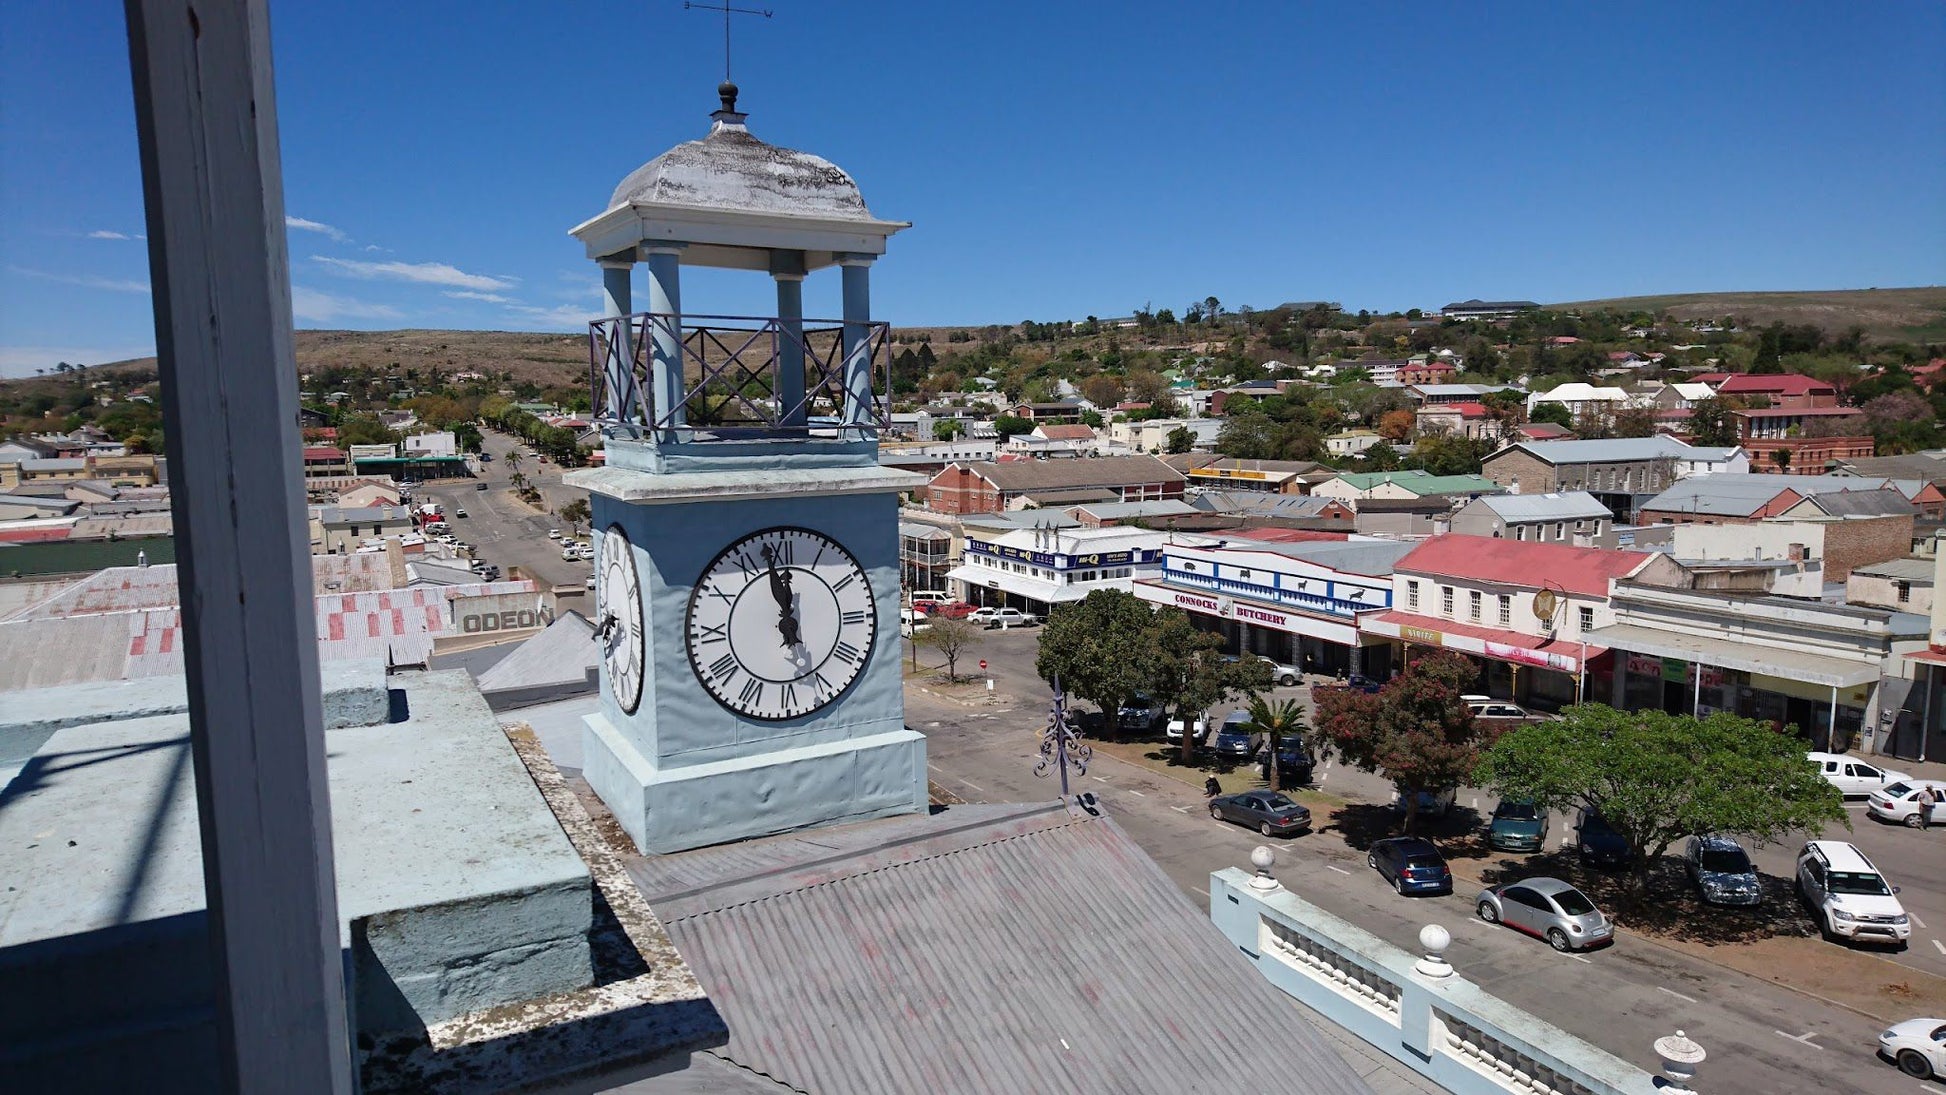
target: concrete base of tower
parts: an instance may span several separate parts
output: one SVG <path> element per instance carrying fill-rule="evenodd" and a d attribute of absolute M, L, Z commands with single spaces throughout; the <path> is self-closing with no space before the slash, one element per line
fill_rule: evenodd
<path fill-rule="evenodd" d="M 585 718 L 583 775 L 643 853 L 659 854 L 826 825 L 924 811 L 928 806 L 924 735 L 907 729 L 852 739 L 779 749 L 751 756 L 681 767 L 658 768 L 599 712 Z"/>

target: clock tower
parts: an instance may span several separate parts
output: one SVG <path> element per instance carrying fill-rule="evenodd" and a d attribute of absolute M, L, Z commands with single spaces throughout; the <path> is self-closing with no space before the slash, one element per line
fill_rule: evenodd
<path fill-rule="evenodd" d="M 642 851 L 660 853 L 819 825 L 926 809 L 925 738 L 905 727 L 899 643 L 898 494 L 923 484 L 923 477 L 879 466 L 876 445 L 888 411 L 889 326 L 869 318 L 869 272 L 890 236 L 909 224 L 873 218 L 852 178 L 827 160 L 757 140 L 736 108 L 737 88 L 725 82 L 707 136 L 675 147 L 626 176 L 601 214 L 571 230 L 603 270 L 607 317 L 591 325 L 591 384 L 604 442 L 605 466 L 570 472 L 567 484 L 589 490 L 599 552 L 594 614 L 603 663 L 600 711 L 586 718 L 583 773 Z M 776 283 L 776 316 L 713 316 L 683 310 L 679 282 L 684 265 L 767 273 Z M 834 266 L 842 280 L 843 317 L 825 322 L 803 317 L 802 281 Z M 637 264 L 645 268 L 648 310 L 632 310 L 632 277 Z"/>

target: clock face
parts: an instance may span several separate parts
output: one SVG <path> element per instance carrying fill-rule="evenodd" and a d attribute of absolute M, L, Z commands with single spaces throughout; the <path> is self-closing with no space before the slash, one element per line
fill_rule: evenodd
<path fill-rule="evenodd" d="M 873 651 L 877 627 L 876 600 L 863 569 L 849 551 L 824 533 L 784 526 L 757 532 L 728 546 L 707 567 L 692 591 L 687 616 L 687 642 L 691 664 L 703 686 L 725 707 L 752 718 L 773 721 L 799 718 L 821 709 L 843 693 L 860 672 Z"/>
<path fill-rule="evenodd" d="M 601 577 L 598 586 L 597 637 L 603 644 L 603 659 L 614 695 L 624 713 L 633 714 L 639 706 L 643 686 L 644 636 L 640 590 L 631 544 L 618 525 L 611 525 L 604 535 L 600 552 Z"/>

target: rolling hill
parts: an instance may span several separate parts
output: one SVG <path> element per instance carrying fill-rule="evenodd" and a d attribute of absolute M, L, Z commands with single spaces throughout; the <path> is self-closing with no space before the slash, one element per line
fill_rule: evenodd
<path fill-rule="evenodd" d="M 1673 318 L 1684 320 L 1734 316 L 1747 324 L 1812 324 L 1834 334 L 1855 325 L 1863 326 L 1871 338 L 1888 341 L 1946 342 L 1946 286 L 1912 288 L 1774 292 L 1728 292 L 1658 295 L 1569 302 L 1549 305 L 1550 309 L 1666 312 Z"/>

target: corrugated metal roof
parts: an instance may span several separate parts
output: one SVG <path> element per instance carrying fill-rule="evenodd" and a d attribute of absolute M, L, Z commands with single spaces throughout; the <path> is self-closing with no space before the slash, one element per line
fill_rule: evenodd
<path fill-rule="evenodd" d="M 1531 495 L 1501 495 L 1485 496 L 1470 504 L 1486 506 L 1505 521 L 1517 521 L 1575 519 L 1612 517 L 1610 511 L 1587 492 L 1576 491 Z"/>
<path fill-rule="evenodd" d="M 731 1031 L 729 1043 L 709 1053 L 800 1090 L 821 1092 L 1204 1091 L 1232 1088 L 1236 1077 L 1275 1078 L 1278 1090 L 1333 1095 L 1371 1091 L 1314 1025 L 1318 1021 L 1273 987 L 1214 930 L 1139 847 L 1107 817 L 1071 816 L 1058 804 L 970 807 L 631 862 L 631 869 Z"/>
<path fill-rule="evenodd" d="M 512 652 L 476 677 L 479 688 L 485 692 L 587 681 L 589 670 L 595 668 L 599 646 L 591 640 L 594 626 L 578 613 L 570 611 L 562 615 L 541 632 L 519 643 Z"/>
<path fill-rule="evenodd" d="M 1823 475 L 1813 476 L 1760 473 L 1731 473 L 1723 472 L 1681 479 L 1641 506 L 1641 510 L 1743 516 L 1754 513 L 1787 489 L 1806 496 L 1837 491 L 1861 491 L 1877 489 L 1885 484 L 1884 480 L 1867 477 Z"/>
<path fill-rule="evenodd" d="M 1867 566 L 1853 567 L 1851 574 L 1931 584 L 1934 576 L 1934 560 L 1927 558 L 1907 557 Z"/>
<path fill-rule="evenodd" d="M 1514 446 L 1552 464 L 1589 463 L 1620 463 L 1668 458 L 1675 459 L 1700 459 L 1692 447 L 1665 434 L 1639 438 L 1579 439 L 1538 442 L 1520 442 Z"/>

